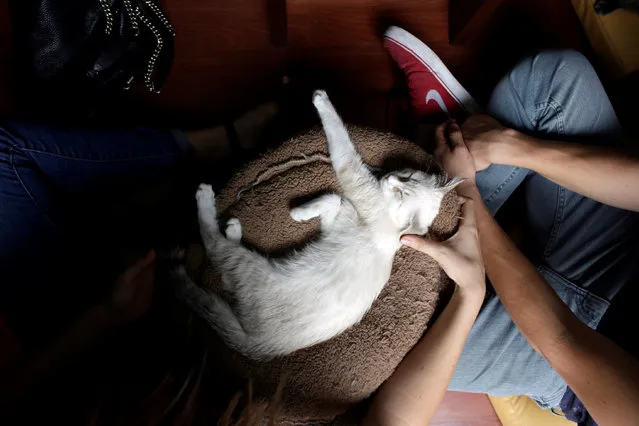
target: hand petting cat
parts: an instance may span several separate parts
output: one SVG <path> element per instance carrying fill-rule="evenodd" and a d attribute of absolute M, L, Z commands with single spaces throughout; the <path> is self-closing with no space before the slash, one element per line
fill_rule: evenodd
<path fill-rule="evenodd" d="M 416 235 L 406 235 L 401 237 L 401 242 L 405 245 L 427 254 L 437 261 L 449 278 L 455 282 L 459 288 L 469 294 L 478 295 L 482 298 L 485 292 L 485 270 L 476 226 L 474 209 L 472 200 L 465 200 L 462 209 L 462 222 L 456 234 L 444 242 L 435 242 Z"/>
<path fill-rule="evenodd" d="M 451 279 L 463 290 L 475 294 L 483 295 L 485 291 L 485 269 L 479 242 L 473 205 L 474 200 L 463 198 L 464 202 L 462 209 L 462 222 L 456 234 L 444 242 L 435 242 L 416 235 L 404 235 L 401 239 L 402 244 L 409 246 L 430 256 L 437 261 Z M 436 146 L 435 153 L 436 159 L 450 176 L 463 177 L 468 181 L 463 184 L 474 186 L 475 172 L 475 165 L 474 160 L 464 141 L 460 127 L 452 120 L 437 127 L 435 134 L 436 140 Z"/>

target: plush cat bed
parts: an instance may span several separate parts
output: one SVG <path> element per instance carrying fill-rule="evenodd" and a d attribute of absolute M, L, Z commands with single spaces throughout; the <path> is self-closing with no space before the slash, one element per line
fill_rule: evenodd
<path fill-rule="evenodd" d="M 367 398 L 388 378 L 405 355 L 421 338 L 434 314 L 443 291 L 451 286 L 448 278 L 431 258 L 403 247 L 396 256 L 390 280 L 370 310 L 360 323 L 333 339 L 287 356 L 262 363 L 251 361 L 227 349 L 214 349 L 227 368 L 239 375 L 251 379 L 257 393 L 268 398 L 280 381 L 285 381 L 284 400 L 280 419 L 297 424 L 322 424 Z M 230 216 L 239 218 L 243 228 L 243 243 L 274 256 L 286 254 L 291 248 L 299 247 L 319 232 L 319 220 L 299 224 L 289 217 L 290 206 L 317 193 L 339 190 L 327 154 L 326 139 L 321 129 L 317 128 L 293 138 L 249 164 L 226 187 L 217 193 L 217 206 L 223 222 Z M 366 128 L 350 127 L 348 131 L 367 164 L 388 170 L 408 166 L 424 169 L 434 169 L 431 157 L 416 145 L 397 136 Z M 442 239 L 452 235 L 458 223 L 458 203 L 454 194 L 449 194 L 443 201 L 440 213 L 430 231 L 432 238 Z M 215 290 L 217 277 L 198 247 L 187 251 L 187 267 L 195 282 Z"/>

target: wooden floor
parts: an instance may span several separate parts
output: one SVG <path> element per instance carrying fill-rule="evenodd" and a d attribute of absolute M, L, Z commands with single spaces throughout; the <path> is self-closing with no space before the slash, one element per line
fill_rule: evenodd
<path fill-rule="evenodd" d="M 126 102 L 117 98 L 106 108 L 113 117 L 110 121 L 126 120 L 176 126 L 211 125 L 239 114 L 277 91 L 284 75 L 303 81 L 306 87 L 325 87 L 338 96 L 347 110 L 345 115 L 366 120 L 370 99 L 385 95 L 402 82 L 380 42 L 383 29 L 390 23 L 401 25 L 427 43 L 443 60 L 458 78 L 477 98 L 484 99 L 499 76 L 529 51 L 546 46 L 580 48 L 582 45 L 577 22 L 568 0 L 503 0 L 504 6 L 463 45 L 450 45 L 449 40 L 449 2 L 453 11 L 473 10 L 480 0 L 259 0 L 164 0 L 165 7 L 177 31 L 174 68 L 161 95 L 148 94 L 140 91 L 127 95 Z M 0 78 L 4 83 L 0 88 L 0 107 L 4 112 L 17 110 L 26 115 L 39 101 L 37 92 L 25 100 L 19 89 L 30 86 L 12 69 L 10 25 L 2 25 L 0 29 Z M 0 0 L 0 24 L 7 21 L 6 0 Z M 455 11 L 456 16 L 466 15 Z"/>
<path fill-rule="evenodd" d="M 500 426 L 501 424 L 487 396 L 486 395 L 455 392 L 447 392 L 436 414 L 429 424 L 432 426 Z"/>

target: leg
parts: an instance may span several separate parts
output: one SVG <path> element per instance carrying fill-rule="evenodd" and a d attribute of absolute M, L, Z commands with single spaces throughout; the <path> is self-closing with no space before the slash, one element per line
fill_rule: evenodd
<path fill-rule="evenodd" d="M 0 127 L 0 181 L 0 274 L 3 278 L 0 288 L 0 312 L 5 315 L 21 339 L 28 335 L 35 341 L 65 320 L 65 312 L 72 316 L 73 310 L 68 305 L 84 298 L 99 288 L 95 271 L 100 269 L 89 269 L 101 259 L 101 242 L 89 241 L 87 229 L 93 223 L 92 240 L 103 226 L 96 227 L 87 203 L 87 198 L 101 194 L 108 188 L 123 188 L 135 183 L 172 173 L 179 164 L 183 154 L 171 133 L 141 129 L 107 131 L 62 129 L 50 126 L 31 125 L 8 122 Z"/>
<path fill-rule="evenodd" d="M 313 102 L 321 119 L 328 143 L 328 150 L 336 177 L 346 198 L 353 202 L 360 211 L 370 211 L 378 201 L 378 183 L 356 150 L 341 119 L 324 91 L 316 91 L 313 96 Z"/>
<path fill-rule="evenodd" d="M 559 186 L 537 174 L 531 174 L 525 185 L 526 199 L 531 235 L 535 243 L 533 251 L 535 261 L 543 264 L 567 279 L 608 300 L 612 299 L 624 282 L 621 276 L 628 276 L 627 270 L 615 274 L 616 265 L 625 258 L 636 224 L 636 215 L 598 203 Z M 508 125 L 517 124 L 521 130 L 544 137 L 613 146 L 618 143 L 621 130 L 612 106 L 593 68 L 581 54 L 571 51 L 552 51 L 524 60 L 496 87 L 489 108 Z M 610 282 L 601 287 L 605 274 Z"/>
<path fill-rule="evenodd" d="M 605 206 L 566 190 L 538 175 L 532 173 L 525 184 L 531 235 L 537 236 L 533 259 L 539 266 L 540 271 L 562 299 L 585 324 L 596 327 L 608 306 L 608 301 L 624 283 L 620 276 L 631 277 L 627 253 L 635 252 L 630 243 L 638 239 L 622 234 L 636 228 L 636 219 L 630 219 L 631 214 Z M 614 143 L 619 133 L 619 127 L 614 112 L 594 71 L 585 59 L 576 52 L 546 52 L 523 61 L 498 85 L 491 100 L 491 112 L 507 124 L 528 132 L 563 139 L 593 140 L 599 143 Z M 450 389 L 483 392 L 499 395 L 527 394 L 546 407 L 557 406 L 566 388 L 564 381 L 528 344 L 518 331 L 498 298 L 494 296 L 486 302 L 472 330 L 451 383 Z M 508 174 L 522 180 L 521 172 L 511 169 Z M 504 199 L 498 186 L 494 188 L 497 198 Z"/>
<path fill-rule="evenodd" d="M 313 103 L 316 108 L 321 120 L 328 143 L 328 149 L 334 169 L 339 179 L 344 172 L 350 170 L 356 165 L 362 164 L 362 161 L 354 146 L 351 141 L 345 126 L 329 99 L 325 91 L 316 91 L 313 95 Z"/>
<path fill-rule="evenodd" d="M 226 229 L 226 238 L 230 241 L 237 243 L 240 243 L 242 238 L 242 229 L 240 221 L 236 218 L 232 218 L 227 222 Z"/>
<path fill-rule="evenodd" d="M 172 281 L 175 285 L 176 296 L 185 302 L 187 306 L 208 323 L 213 329 L 217 330 L 227 343 L 232 346 L 237 346 L 236 349 L 242 349 L 241 345 L 247 337 L 237 317 L 227 302 L 219 295 L 203 288 L 194 283 L 186 272 L 183 265 L 180 265 L 171 271 Z"/>
<path fill-rule="evenodd" d="M 226 227 L 226 237 L 220 232 L 218 223 L 215 199 L 215 195 L 210 185 L 206 184 L 201 184 L 196 193 L 196 197 L 198 213 L 198 219 L 201 237 L 208 256 L 221 266 L 224 273 L 233 273 L 237 266 L 241 266 L 243 261 L 249 263 L 252 261 L 246 259 L 261 259 L 260 255 L 252 252 L 239 244 L 242 237 L 242 230 L 240 222 L 237 218 L 230 218 Z M 225 279 L 227 284 L 234 281 L 233 279 Z"/>
<path fill-rule="evenodd" d="M 594 70 L 583 56 L 573 51 L 549 51 L 524 60 L 499 82 L 493 93 L 488 106 L 488 112 L 507 126 L 532 134 L 548 138 L 554 137 L 577 140 L 581 142 L 614 143 L 620 130 L 616 116 L 608 98 Z M 477 184 L 489 209 L 494 214 L 529 174 L 529 170 L 503 165 L 493 165 L 477 174 Z"/>
<path fill-rule="evenodd" d="M 321 225 L 323 229 L 330 227 L 340 210 L 342 203 L 342 199 L 339 195 L 331 193 L 332 194 L 325 194 L 299 206 L 292 209 L 290 213 L 293 220 L 298 221 L 306 221 L 314 218 L 319 217 L 321 221 Z"/>
<path fill-rule="evenodd" d="M 201 184 L 196 192 L 196 196 L 198 215 L 198 219 L 201 237 L 208 252 L 210 250 L 217 244 L 217 240 L 223 237 L 220 232 L 217 219 L 217 214 L 215 200 L 215 195 L 210 185 L 205 184 Z"/>

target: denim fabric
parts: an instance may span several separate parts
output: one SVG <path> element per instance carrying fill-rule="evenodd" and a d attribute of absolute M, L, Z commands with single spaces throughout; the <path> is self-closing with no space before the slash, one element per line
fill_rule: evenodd
<path fill-rule="evenodd" d="M 638 252 L 639 222 L 637 214 L 607 206 L 570 191 L 529 170 L 505 165 L 494 165 L 477 174 L 477 184 L 490 211 L 494 214 L 518 187 L 522 186 L 526 204 L 526 220 L 533 248 L 531 258 L 542 275 L 580 320 L 592 328 L 596 327 L 619 290 L 639 275 L 639 268 L 633 254 Z M 524 60 L 499 82 L 489 102 L 488 111 L 508 126 L 542 138 L 608 145 L 619 143 L 620 127 L 610 102 L 593 68 L 581 54 L 573 51 L 547 51 Z M 449 387 L 450 390 L 488 393 L 494 395 L 528 395 L 544 408 L 558 407 L 567 387 L 565 382 L 529 344 L 519 332 L 497 296 L 493 295 L 486 301 L 471 332 Z"/>
<path fill-rule="evenodd" d="M 121 192 L 142 182 L 157 178 L 174 170 L 184 154 L 171 131 L 161 131 L 139 128 L 125 130 L 75 129 L 15 122 L 2 122 L 0 127 L 0 313 L 9 319 L 19 335 L 23 325 L 26 334 L 43 329 L 56 318 L 64 316 L 64 301 L 72 300 L 77 292 L 95 285 L 95 277 L 100 275 L 100 271 L 80 277 L 73 277 L 81 270 L 86 259 L 100 242 L 98 236 L 104 226 L 97 219 L 92 223 L 93 214 L 85 200 L 105 197 L 111 192 Z M 71 236 L 82 236 L 82 247 L 72 247 L 79 241 Z M 84 224 L 84 228 L 78 229 L 80 223 Z"/>

